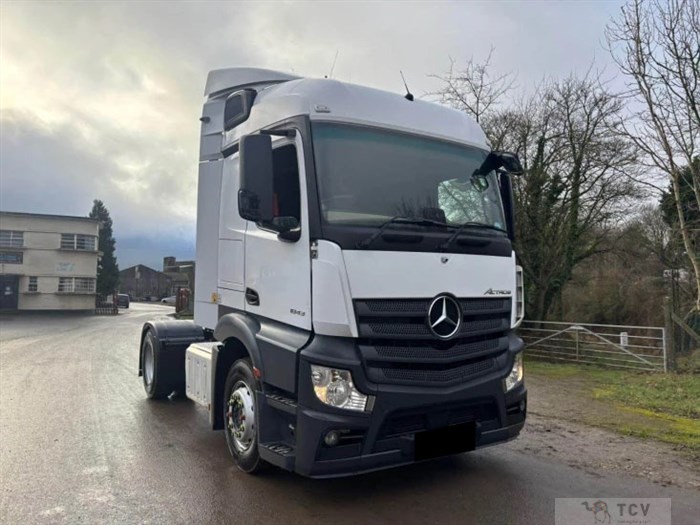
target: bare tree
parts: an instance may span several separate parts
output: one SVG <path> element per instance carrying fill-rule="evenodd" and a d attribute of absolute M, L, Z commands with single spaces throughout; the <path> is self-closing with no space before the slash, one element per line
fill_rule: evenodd
<path fill-rule="evenodd" d="M 570 78 L 545 84 L 531 97 L 515 108 L 494 116 L 486 127 L 494 148 L 518 151 L 527 174 L 515 181 L 518 256 L 529 282 L 528 309 L 534 318 L 545 319 L 555 304 L 561 304 L 561 294 L 577 266 L 592 256 L 608 249 L 603 242 L 618 223 L 626 217 L 630 200 L 638 196 L 638 189 L 630 175 L 637 167 L 636 147 L 619 133 L 619 118 L 623 109 L 622 100 L 602 87 L 596 77 Z"/>
<path fill-rule="evenodd" d="M 455 73 L 454 61 L 448 74 L 433 77 L 443 81 L 444 87 L 436 93 L 442 102 L 468 113 L 481 123 L 494 149 L 506 149 L 519 153 L 527 174 L 515 181 L 518 257 L 526 274 L 528 309 L 530 318 L 546 319 L 555 304 L 561 302 L 562 291 L 571 278 L 574 268 L 590 257 L 607 249 L 602 241 L 609 237 L 608 233 L 628 212 L 625 206 L 638 192 L 632 177 L 637 166 L 636 147 L 619 129 L 624 102 L 605 88 L 594 75 L 544 83 L 532 96 L 506 108 L 501 105 L 513 85 L 511 75 L 494 76 L 489 73 L 491 53 L 486 61 L 480 64 L 470 60 L 465 69 Z"/>
<path fill-rule="evenodd" d="M 496 108 L 506 94 L 513 89 L 515 80 L 511 73 L 493 76 L 491 70 L 491 61 L 494 50 L 492 47 L 484 62 L 476 62 L 472 57 L 467 61 L 463 69 L 456 71 L 455 60 L 450 57 L 450 66 L 448 71 L 441 75 L 429 75 L 443 82 L 443 88 L 429 95 L 437 97 L 440 102 L 459 110 L 467 112 L 474 117 L 477 122 L 481 122 L 485 115 Z"/>
<path fill-rule="evenodd" d="M 664 313 L 659 307 L 665 294 L 664 285 L 664 268 L 668 268 L 665 262 L 669 255 L 670 228 L 665 222 L 659 207 L 652 204 L 646 204 L 640 208 L 638 215 L 628 218 L 618 227 L 611 230 L 607 239 L 603 240 L 606 252 L 589 259 L 577 267 L 572 278 L 564 293 L 563 308 L 566 318 L 589 323 L 605 323 L 656 326 L 664 323 Z"/>
<path fill-rule="evenodd" d="M 664 219 L 663 213 L 660 207 L 651 204 L 647 204 L 641 208 L 636 222 L 636 226 L 639 230 L 641 234 L 641 247 L 662 264 L 664 268 L 675 268 L 678 263 L 678 250 L 675 250 L 672 241 L 672 234 L 671 229 Z"/>
<path fill-rule="evenodd" d="M 633 118 L 622 119 L 622 129 L 644 153 L 648 163 L 668 176 L 673 191 L 680 234 L 694 275 L 696 288 L 695 310 L 700 312 L 700 267 L 699 248 L 693 241 L 692 226 L 687 223 L 683 206 L 682 187 L 690 185 L 697 205 L 700 205 L 700 163 L 694 161 L 700 153 L 700 3 L 696 0 L 679 0 L 655 1 L 631 0 L 621 11 L 620 16 L 607 27 L 607 40 L 613 56 L 623 74 L 628 77 L 629 96 L 633 98 Z"/>

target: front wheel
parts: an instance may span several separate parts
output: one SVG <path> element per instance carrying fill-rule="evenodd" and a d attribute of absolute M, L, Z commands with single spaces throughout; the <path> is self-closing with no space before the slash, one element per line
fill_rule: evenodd
<path fill-rule="evenodd" d="M 257 405 L 255 395 L 257 383 L 254 378 L 251 362 L 247 359 L 240 359 L 234 363 L 229 372 L 225 384 L 223 413 L 225 425 L 225 432 L 228 448 L 238 467 L 245 472 L 254 473 L 261 469 L 262 463 L 259 455 L 257 426 L 258 416 Z"/>

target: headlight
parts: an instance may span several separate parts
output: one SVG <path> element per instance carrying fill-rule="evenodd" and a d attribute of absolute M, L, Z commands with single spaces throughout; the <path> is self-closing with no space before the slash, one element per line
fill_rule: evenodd
<path fill-rule="evenodd" d="M 346 370 L 328 368 L 323 366 L 311 365 L 311 377 L 315 393 L 318 399 L 325 404 L 333 407 L 359 411 L 365 411 L 367 404 L 368 396 L 358 391 L 353 384 L 351 372 Z"/>
<path fill-rule="evenodd" d="M 511 371 L 508 376 L 504 379 L 503 383 L 504 387 L 504 391 L 507 392 L 511 390 L 522 382 L 524 376 L 523 359 L 523 352 L 520 352 L 515 355 L 514 363 Z"/>

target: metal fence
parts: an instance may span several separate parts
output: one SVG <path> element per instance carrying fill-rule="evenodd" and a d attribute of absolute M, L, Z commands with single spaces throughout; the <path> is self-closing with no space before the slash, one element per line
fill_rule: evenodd
<path fill-rule="evenodd" d="M 696 352 L 700 352 L 700 315 L 690 316 L 685 319 L 676 313 L 669 309 L 666 313 L 667 338 L 669 342 L 668 349 L 668 354 L 669 368 L 673 370 L 677 369 L 679 358 L 690 356 Z"/>
<path fill-rule="evenodd" d="M 118 315 L 117 293 L 110 295 L 105 295 L 97 294 L 95 300 L 95 314 L 100 315 Z"/>
<path fill-rule="evenodd" d="M 525 343 L 527 356 L 551 360 L 600 365 L 601 366 L 650 371 L 667 371 L 666 345 L 665 329 L 660 327 L 629 326 L 537 321 L 524 321 L 518 330 Z"/>

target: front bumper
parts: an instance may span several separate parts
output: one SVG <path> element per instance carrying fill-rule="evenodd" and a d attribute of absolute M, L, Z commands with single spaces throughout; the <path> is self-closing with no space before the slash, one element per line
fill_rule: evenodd
<path fill-rule="evenodd" d="M 344 339 L 319 336 L 302 352 L 299 365 L 298 406 L 295 434 L 295 472 L 312 477 L 329 477 L 349 475 L 416 462 L 416 435 L 456 425 L 473 425 L 475 439 L 464 446 L 468 450 L 507 441 L 516 437 L 523 427 L 526 416 L 526 389 L 523 383 L 504 395 L 502 381 L 511 369 L 514 355 L 523 349 L 522 341 L 515 336 L 511 337 L 508 351 L 498 357 L 498 367 L 489 373 L 449 387 L 377 384 L 369 382 L 361 361 L 355 352 L 347 347 L 354 347 L 353 341 Z M 374 396 L 373 411 L 361 413 L 329 407 L 318 401 L 311 387 L 310 372 L 311 363 L 350 370 L 355 384 L 362 392 Z M 329 448 L 324 442 L 325 435 L 332 430 L 340 431 L 342 437 L 338 445 Z"/>

